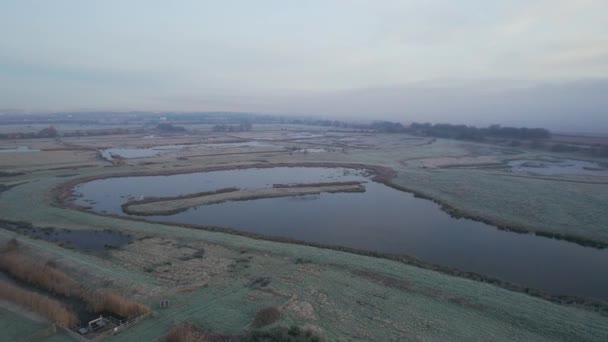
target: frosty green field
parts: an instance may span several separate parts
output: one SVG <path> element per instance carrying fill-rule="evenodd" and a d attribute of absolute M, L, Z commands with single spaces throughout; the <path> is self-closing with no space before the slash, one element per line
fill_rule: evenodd
<path fill-rule="evenodd" d="M 189 321 L 216 333 L 241 334 L 246 331 L 256 312 L 264 307 L 275 306 L 281 309 L 282 318 L 271 326 L 310 325 L 319 328 L 326 340 L 485 341 L 608 341 L 608 316 L 581 307 L 556 304 L 527 294 L 386 259 L 303 245 L 276 242 L 219 232 L 117 218 L 67 208 L 56 201 L 54 190 L 63 183 L 78 178 L 139 172 L 153 174 L 175 168 L 184 171 L 213 166 L 231 167 L 257 163 L 301 163 L 305 162 L 356 163 L 389 167 L 398 175 L 390 181 L 391 185 L 413 191 L 442 203 L 454 214 L 477 218 L 497 225 L 604 244 L 608 242 L 608 179 L 602 177 L 517 175 L 503 168 L 485 167 L 489 165 L 502 166 L 507 160 L 542 157 L 533 151 L 511 150 L 489 145 L 395 135 L 364 135 L 326 132 L 315 142 L 330 146 L 349 137 L 344 151 L 303 154 L 282 152 L 193 156 L 179 160 L 167 155 L 139 160 L 130 160 L 121 166 L 110 167 L 109 163 L 99 161 L 90 153 L 70 156 L 70 165 L 93 164 L 98 166 L 64 170 L 45 170 L 33 161 L 20 170 L 25 174 L 0 178 L 4 185 L 20 184 L 0 193 L 0 217 L 4 220 L 29 222 L 37 226 L 84 230 L 113 230 L 133 234 L 134 242 L 124 247 L 109 251 L 106 257 L 87 254 L 4 229 L 0 229 L 0 240 L 5 241 L 15 237 L 42 258 L 62 263 L 72 276 L 92 284 L 103 283 L 152 307 L 157 312 L 155 316 L 108 340 L 114 341 L 153 340 L 167 333 L 175 323 Z M 5 331 L 16 339 L 31 335 L 47 326 L 0 308 Z M 172 305 L 165 309 L 157 307 L 160 299 L 168 299 Z M 69 340 L 67 336 L 56 334 L 47 340 Z M 264 139 L 272 139 L 272 133 L 264 133 Z M 194 255 L 204 249 L 204 257 Z"/>

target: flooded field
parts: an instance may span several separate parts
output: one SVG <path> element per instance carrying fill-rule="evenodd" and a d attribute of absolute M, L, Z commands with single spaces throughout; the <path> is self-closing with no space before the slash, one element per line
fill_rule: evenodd
<path fill-rule="evenodd" d="M 31 147 L 25 146 L 19 146 L 15 148 L 5 149 L 0 149 L 0 153 L 10 153 L 29 152 L 36 152 L 40 150 L 34 149 L 29 148 Z"/>
<path fill-rule="evenodd" d="M 125 159 L 141 158 L 152 157 L 160 155 L 160 154 L 178 150 L 188 147 L 190 145 L 164 145 L 162 146 L 157 146 L 149 148 L 115 148 L 105 149 L 100 151 L 103 158 L 107 160 L 111 160 L 116 157 L 119 157 Z"/>
<path fill-rule="evenodd" d="M 215 148 L 229 148 L 250 147 L 270 147 L 277 146 L 268 142 L 256 141 L 247 141 L 245 142 L 241 142 L 219 143 L 212 143 L 205 145 L 206 147 Z"/>
<path fill-rule="evenodd" d="M 581 246 L 573 243 L 526 234 L 519 234 L 500 230 L 486 224 L 466 219 L 454 219 L 434 203 L 371 181 L 362 171 L 339 168 L 282 168 L 252 169 L 160 176 L 110 178 L 93 181 L 79 185 L 75 190 L 80 196 L 75 202 L 97 212 L 124 215 L 120 205 L 130 200 L 151 197 L 177 196 L 232 187 L 244 189 L 268 188 L 275 184 L 295 184 L 329 182 L 364 181 L 365 193 L 338 193 L 230 202 L 194 207 L 174 215 L 146 217 L 151 220 L 226 227 L 257 234 L 384 253 L 413 256 L 427 262 L 483 274 L 529 287 L 543 289 L 555 294 L 566 294 L 608 299 L 608 275 L 604 272 L 608 259 L 608 251 Z"/>
<path fill-rule="evenodd" d="M 256 141 L 246 141 L 244 142 L 212 143 L 200 144 L 181 144 L 156 146 L 147 148 L 143 147 L 139 148 L 112 148 L 101 150 L 100 152 L 103 158 L 107 160 L 111 160 L 118 157 L 125 159 L 129 159 L 155 157 L 164 154 L 187 149 L 207 149 L 214 150 L 219 149 L 244 148 L 267 147 L 273 147 L 274 145 L 269 143 Z"/>
<path fill-rule="evenodd" d="M 557 175 L 571 175 L 594 176 L 608 176 L 608 166 L 594 162 L 579 160 L 565 159 L 561 160 L 555 159 L 541 159 L 537 160 L 515 160 L 508 162 L 508 164 L 513 172 L 522 173 L 528 173 L 538 175 L 548 175 L 552 176 Z"/>
<path fill-rule="evenodd" d="M 37 229 L 31 233 L 31 236 L 37 238 L 56 243 L 72 248 L 99 254 L 109 249 L 118 248 L 127 244 L 133 239 L 129 236 L 109 231 L 86 231 L 64 230 L 46 231 L 41 229 Z"/>
<path fill-rule="evenodd" d="M 1 228 L 13 231 L 30 237 L 55 243 L 70 248 L 84 251 L 89 253 L 98 254 L 104 254 L 107 250 L 112 249 L 119 248 L 133 241 L 131 236 L 117 231 L 105 230 L 80 230 L 60 229 L 49 227 L 36 227 L 30 224 L 21 222 L 1 221 L 0 224 Z"/>

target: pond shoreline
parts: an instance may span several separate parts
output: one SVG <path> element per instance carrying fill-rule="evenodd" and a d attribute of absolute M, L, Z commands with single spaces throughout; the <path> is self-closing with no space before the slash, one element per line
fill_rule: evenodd
<path fill-rule="evenodd" d="M 287 243 L 292 243 L 347 252 L 357 254 L 393 260 L 414 266 L 436 271 L 451 275 L 493 284 L 513 291 L 525 293 L 561 304 L 567 304 L 586 307 L 590 310 L 608 315 L 608 301 L 580 296 L 567 296 L 552 294 L 546 291 L 540 290 L 519 285 L 481 274 L 463 271 L 455 268 L 428 263 L 407 255 L 399 255 L 375 252 L 352 248 L 304 241 L 241 231 L 235 229 L 223 227 L 157 221 L 111 214 L 94 212 L 85 207 L 76 204 L 71 201 L 74 197 L 72 190 L 77 185 L 90 180 L 134 176 L 148 176 L 167 175 L 241 169 L 284 167 L 339 167 L 363 170 L 369 171 L 372 180 L 398 190 L 412 193 L 417 197 L 428 199 L 440 205 L 442 209 L 454 217 L 463 217 L 491 224 L 499 229 L 518 233 L 529 234 L 530 231 L 498 226 L 490 220 L 463 214 L 438 200 L 407 188 L 394 184 L 391 180 L 396 176 L 396 172 L 388 167 L 348 163 L 266 163 L 215 167 L 180 171 L 148 173 L 136 172 L 117 174 L 92 176 L 73 180 L 59 185 L 54 190 L 54 205 L 74 209 L 101 216 L 180 227 L 227 233 L 258 239 Z M 537 235 L 555 238 L 561 235 L 544 235 L 540 232 L 533 232 Z M 592 247 L 597 247 L 597 242 L 593 241 Z"/>

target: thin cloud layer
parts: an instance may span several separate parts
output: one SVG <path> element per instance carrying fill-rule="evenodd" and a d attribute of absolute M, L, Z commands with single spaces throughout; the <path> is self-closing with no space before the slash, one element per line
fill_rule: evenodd
<path fill-rule="evenodd" d="M 567 95 L 563 88 L 579 89 L 581 80 L 591 84 L 608 76 L 608 26 L 605 19 L 608 2 L 601 0 L 519 0 L 506 2 L 468 1 L 320 1 L 293 2 L 279 1 L 186 1 L 172 2 L 150 1 L 57 1 L 35 2 L 11 0 L 2 2 L 0 13 L 0 107 L 39 111 L 88 109 L 131 110 L 237 110 L 308 114 L 392 117 L 405 119 L 436 106 L 437 98 L 429 95 L 427 102 L 417 99 L 415 112 L 404 99 L 425 90 L 419 85 L 432 83 L 440 88 L 449 88 L 451 101 L 464 101 L 457 94 L 481 92 L 491 83 L 493 89 L 505 86 L 530 89 L 555 83 Z M 359 93 L 371 98 L 378 89 L 390 89 L 392 107 L 362 111 L 361 107 L 337 102 L 344 94 Z M 546 108 L 539 117 L 574 114 L 554 111 L 546 97 L 526 101 L 526 108 Z M 433 116 L 433 120 L 460 121 L 464 114 L 450 111 L 449 106 Z M 577 104 L 573 96 L 571 109 L 592 108 L 594 112 L 607 112 L 604 102 Z M 485 114 L 499 122 L 509 120 L 503 112 L 488 110 Z M 480 113 L 473 112 L 466 116 L 478 122 L 484 121 Z"/>

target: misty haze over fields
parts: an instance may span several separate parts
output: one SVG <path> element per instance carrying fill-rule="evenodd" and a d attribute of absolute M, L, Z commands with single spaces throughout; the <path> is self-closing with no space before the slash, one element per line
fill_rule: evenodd
<path fill-rule="evenodd" d="M 608 3 L 600 0 L 548 0 L 496 2 L 473 0 L 455 4 L 449 1 L 418 2 L 412 1 L 311 1 L 296 5 L 280 1 L 211 3 L 206 1 L 186 1 L 166 3 L 104 1 L 102 5 L 67 1 L 39 2 L 6 1 L 0 12 L 0 111 L 5 112 L 37 112 L 97 110 L 124 111 L 235 111 L 307 115 L 353 119 L 444 122 L 486 125 L 495 123 L 519 126 L 540 126 L 559 131 L 582 132 L 608 132 L 608 26 L 605 21 Z"/>
<path fill-rule="evenodd" d="M 0 341 L 315 342 L 327 341 L 608 342 L 608 0 L 223 0 L 96 0 L 1 0 L 0 5 Z"/>

